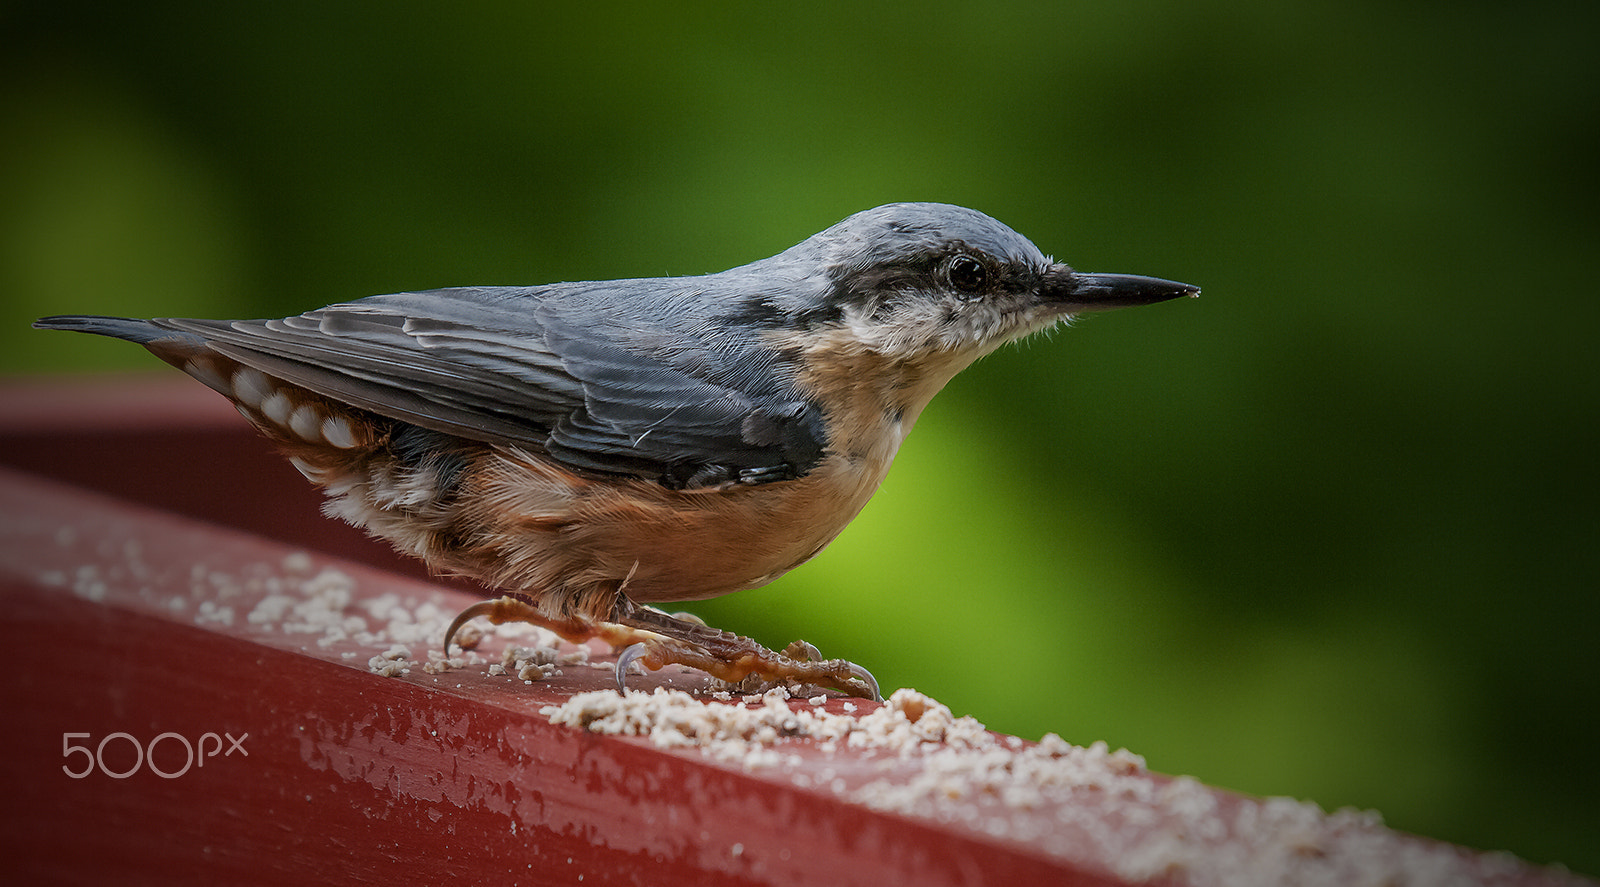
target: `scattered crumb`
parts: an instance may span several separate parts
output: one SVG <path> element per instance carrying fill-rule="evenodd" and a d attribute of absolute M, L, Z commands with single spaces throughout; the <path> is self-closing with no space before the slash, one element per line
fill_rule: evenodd
<path fill-rule="evenodd" d="M 1326 813 L 1315 804 L 1286 798 L 1255 799 L 1222 794 L 1188 777 L 1168 778 L 1149 773 L 1141 756 L 1097 742 L 1081 748 L 1052 733 L 1033 744 L 992 733 L 971 717 L 955 717 L 945 705 L 911 689 L 896 690 L 884 704 L 860 716 L 828 713 L 814 705 L 793 710 L 782 687 L 732 704 L 701 701 L 682 691 L 586 692 L 542 711 L 551 721 L 596 733 L 641 736 L 663 748 L 695 749 L 708 758 L 749 770 L 770 769 L 799 786 L 819 789 L 873 809 L 962 826 L 997 839 L 1021 842 L 1056 855 L 1105 860 L 1124 881 L 1177 879 L 1199 887 L 1240 884 L 1373 885 L 1448 885 L 1483 882 L 1481 865 L 1494 865 L 1494 858 L 1403 836 L 1384 828 L 1377 813 L 1348 810 Z M 787 745 L 804 738 L 825 756 L 846 747 L 867 752 L 849 757 L 850 779 L 815 760 L 784 752 Z"/>
<path fill-rule="evenodd" d="M 195 624 L 200 625 L 215 624 L 225 626 L 232 626 L 234 621 L 234 611 L 231 606 L 219 605 L 213 600 L 206 599 L 199 602 L 194 620 Z"/>
<path fill-rule="evenodd" d="M 427 661 L 423 663 L 422 669 L 425 674 L 436 675 L 444 673 L 452 669 L 463 667 L 469 663 L 466 657 L 448 657 L 438 648 L 429 646 L 426 650 Z"/>
<path fill-rule="evenodd" d="M 530 663 L 543 665 L 555 662 L 560 653 L 555 647 L 542 645 L 532 647 L 517 645 L 510 645 L 502 653 L 501 664 L 509 668 L 520 668 L 525 664 Z"/>
<path fill-rule="evenodd" d="M 458 628 L 451 642 L 464 650 L 470 650 L 474 648 L 481 642 L 485 635 L 483 628 L 479 625 L 470 621 Z"/>
<path fill-rule="evenodd" d="M 409 674 L 410 670 L 407 661 L 411 654 L 409 648 L 397 644 L 392 645 L 389 649 L 370 658 L 368 662 L 369 670 L 383 676 L 393 676 L 401 674 Z"/>
<path fill-rule="evenodd" d="M 527 684 L 544 679 L 559 672 L 555 664 L 561 653 L 553 646 L 543 645 L 532 647 L 513 645 L 506 648 L 499 663 L 501 672 L 510 672 Z"/>
<path fill-rule="evenodd" d="M 817 710 L 791 710 L 787 689 L 779 686 L 762 695 L 741 697 L 746 705 L 705 704 L 683 691 L 657 689 L 650 693 L 631 691 L 625 697 L 609 690 L 578 694 L 562 706 L 548 706 L 542 712 L 554 722 L 573 725 L 598 733 L 646 736 L 662 747 L 699 747 L 718 760 L 742 763 L 748 769 L 780 761 L 770 747 L 782 738 L 808 737 L 821 741 L 844 741 L 853 746 L 913 753 L 924 742 L 964 744 L 989 735 L 973 718 L 952 718 L 948 709 L 911 690 L 898 690 L 884 706 L 861 719 Z"/>
<path fill-rule="evenodd" d="M 286 572 L 296 573 L 309 573 L 313 566 L 311 555 L 304 551 L 295 551 L 285 555 L 280 563 Z"/>
<path fill-rule="evenodd" d="M 555 666 L 550 664 L 538 664 L 525 661 L 517 663 L 516 676 L 526 683 L 532 683 L 546 678 L 558 672 Z"/>
<path fill-rule="evenodd" d="M 1061 856 L 1091 851 L 1125 881 L 1180 880 L 1187 884 L 1442 885 L 1483 881 L 1483 872 L 1501 872 L 1509 883 L 1524 867 L 1515 858 L 1470 853 L 1455 847 L 1407 838 L 1385 829 L 1376 813 L 1346 810 L 1327 813 L 1312 803 L 1286 798 L 1251 799 L 1219 793 L 1188 777 L 1168 778 L 1149 773 L 1142 758 L 1099 742 L 1080 748 L 1051 733 L 1032 744 L 990 733 L 979 723 L 912 689 L 897 690 L 881 707 L 843 701 L 841 715 L 826 711 L 826 695 L 800 694 L 809 705 L 792 706 L 789 687 L 754 693 L 741 684 L 713 691 L 707 703 L 681 691 L 593 691 L 541 710 L 551 721 L 599 733 L 640 736 L 661 747 L 696 751 L 715 761 L 749 770 L 765 770 L 810 790 L 826 792 L 873 809 L 945 823 Z M 358 647 L 339 654 L 385 676 L 409 675 L 414 664 L 430 675 L 487 661 L 476 653 L 450 659 L 438 647 L 454 614 L 434 603 L 393 594 L 357 601 L 355 579 L 301 551 L 279 561 L 223 571 L 199 562 L 186 572 L 187 593 L 152 600 L 150 568 L 139 545 L 121 545 L 119 564 L 37 571 L 36 581 L 89 600 L 105 600 L 113 588 L 134 587 L 151 603 L 205 625 L 248 629 L 314 636 L 306 645 Z M 468 624 L 456 639 L 468 651 L 489 632 L 512 643 L 487 672 L 532 683 L 571 665 L 611 669 L 609 661 L 592 661 L 589 645 L 569 645 L 535 626 Z M 73 528 L 61 528 L 54 540 L 63 547 L 77 542 Z M 419 663 L 412 649 L 427 651 Z"/>
<path fill-rule="evenodd" d="M 94 602 L 102 602 L 107 598 L 110 588 L 106 578 L 101 575 L 97 567 L 93 565 L 83 565 L 77 569 L 72 581 L 72 590 L 74 594 Z"/>
<path fill-rule="evenodd" d="M 453 639 L 466 656 L 447 657 L 439 647 L 458 610 L 422 597 L 393 593 L 361 598 L 355 577 L 304 551 L 291 552 L 276 561 L 221 567 L 202 561 L 189 564 L 176 577 L 180 592 L 156 592 L 174 577 L 158 577 L 138 539 L 117 543 L 114 562 L 79 565 L 68 569 L 37 568 L 33 579 L 44 586 L 64 589 L 77 596 L 95 602 L 107 601 L 112 593 L 132 587 L 146 603 L 202 626 L 312 636 L 300 649 L 339 647 L 342 659 L 369 657 L 370 670 L 388 676 L 409 674 L 413 665 L 430 675 L 486 661 L 471 649 L 490 635 L 514 641 L 522 652 L 501 664 L 498 674 L 516 674 L 524 680 L 543 679 L 570 665 L 611 668 L 611 663 L 592 663 L 590 646 L 568 644 L 546 629 L 521 623 L 487 627 L 481 620 L 464 624 Z M 55 541 L 63 546 L 80 544 L 77 531 L 67 526 L 55 533 Z M 404 656 L 390 655 L 395 644 L 407 650 Z M 409 650 L 428 651 L 421 662 Z"/>

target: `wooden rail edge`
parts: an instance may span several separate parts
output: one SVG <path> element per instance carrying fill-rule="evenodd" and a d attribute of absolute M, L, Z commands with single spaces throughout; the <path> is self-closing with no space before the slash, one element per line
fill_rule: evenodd
<path fill-rule="evenodd" d="M 158 382 L 118 388 L 38 385 L 0 390 L 0 479 L 0 641 L 20 669 L 5 683 L 4 784 L 9 795 L 0 845 L 17 880 L 207 883 L 831 884 L 1242 884 L 1527 885 L 1594 884 L 1569 872 L 1393 832 L 1368 815 L 1237 795 L 1148 771 L 1134 754 L 996 735 L 911 691 L 882 706 L 843 698 L 719 693 L 702 676 L 676 669 L 634 677 L 626 700 L 614 692 L 604 649 L 554 647 L 536 634 L 492 631 L 475 650 L 446 663 L 432 652 L 450 616 L 479 596 L 394 570 L 370 544 L 316 514 L 315 497 L 210 394 Z"/>

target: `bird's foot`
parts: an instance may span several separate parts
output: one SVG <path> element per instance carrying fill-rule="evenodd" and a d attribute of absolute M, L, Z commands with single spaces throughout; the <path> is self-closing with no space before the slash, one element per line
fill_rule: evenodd
<path fill-rule="evenodd" d="M 459 629 L 472 618 L 483 615 L 493 623 L 526 622 L 549 629 L 570 642 L 581 643 L 597 638 L 620 650 L 616 673 L 619 690 L 625 689 L 625 672 L 633 661 L 653 671 L 670 664 L 689 666 L 733 685 L 752 677 L 766 681 L 803 683 L 834 689 L 849 695 L 876 700 L 881 698 L 876 680 L 866 669 L 844 660 L 822 660 L 816 648 L 800 640 L 791 644 L 780 654 L 744 637 L 638 605 L 624 598 L 617 604 L 611 621 L 548 616 L 522 595 L 507 595 L 495 600 L 480 602 L 462 611 L 453 621 L 445 638 L 445 654 Z"/>
<path fill-rule="evenodd" d="M 461 628 L 472 619 L 481 616 L 498 625 L 510 622 L 524 622 L 548 629 L 570 643 L 581 644 L 593 639 L 599 639 L 619 649 L 640 643 L 668 639 L 653 632 L 618 623 L 573 616 L 565 617 L 550 616 L 537 608 L 531 599 L 521 595 L 508 594 L 496 599 L 477 603 L 460 612 L 448 628 L 444 641 L 444 652 L 448 658 L 450 646 Z"/>
<path fill-rule="evenodd" d="M 628 662 L 638 661 L 651 671 L 673 663 L 701 670 L 732 685 L 751 679 L 772 682 L 808 684 L 831 689 L 853 696 L 880 701 L 881 697 L 876 680 L 867 669 L 843 659 L 824 660 L 814 646 L 801 640 L 791 643 L 779 654 L 748 638 L 649 608 L 630 605 L 619 606 L 618 621 L 661 638 L 642 640 L 623 653 Z M 624 662 L 619 658 L 618 683 L 622 687 Z"/>

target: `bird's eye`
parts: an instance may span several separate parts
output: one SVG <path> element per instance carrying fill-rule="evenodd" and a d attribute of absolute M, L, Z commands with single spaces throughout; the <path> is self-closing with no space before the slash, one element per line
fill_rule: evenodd
<path fill-rule="evenodd" d="M 948 276 L 951 283 L 957 290 L 968 293 L 976 293 L 984 288 L 988 280 L 988 269 L 979 261 L 971 256 L 961 255 L 952 259 L 948 267 Z"/>

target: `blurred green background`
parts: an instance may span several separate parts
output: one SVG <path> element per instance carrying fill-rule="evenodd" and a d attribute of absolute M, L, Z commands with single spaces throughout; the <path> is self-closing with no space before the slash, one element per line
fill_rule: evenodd
<path fill-rule="evenodd" d="M 880 495 L 827 554 L 773 586 L 697 607 L 711 621 L 778 645 L 798 636 L 872 667 L 887 687 L 914 686 L 1002 731 L 1126 745 L 1161 769 L 1244 791 L 1380 809 L 1395 827 L 1600 873 L 1600 682 L 1597 436 L 1600 83 L 1594 3 L 1348 3 L 1127 0 L 1113 4 L 680 4 L 594 11 L 519 3 L 5 3 L 0 12 L 0 367 L 10 374 L 157 369 L 151 357 L 126 344 L 26 329 L 42 313 L 273 317 L 367 294 L 448 285 L 701 273 L 767 256 L 859 209 L 894 200 L 943 200 L 985 210 L 1082 269 L 1153 274 L 1203 285 L 1204 298 L 1107 315 L 1003 351 L 958 378 L 925 416 Z"/>

